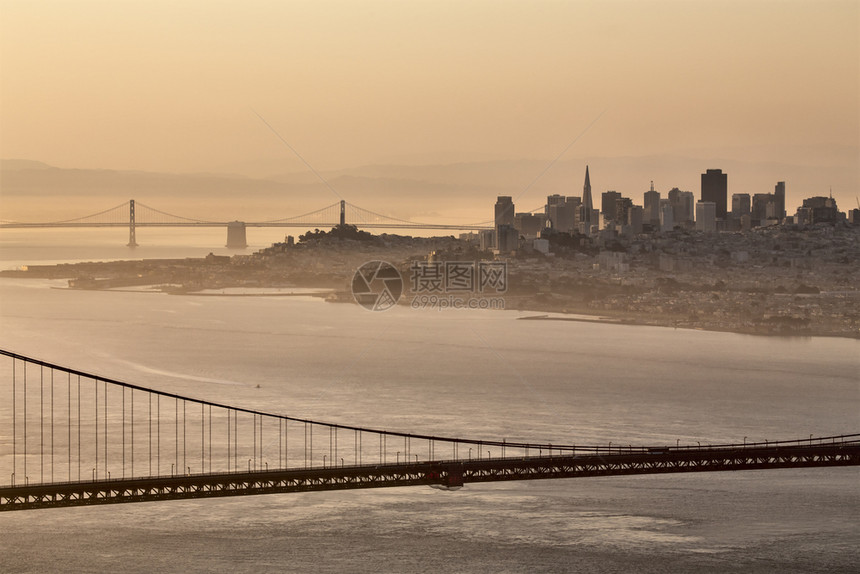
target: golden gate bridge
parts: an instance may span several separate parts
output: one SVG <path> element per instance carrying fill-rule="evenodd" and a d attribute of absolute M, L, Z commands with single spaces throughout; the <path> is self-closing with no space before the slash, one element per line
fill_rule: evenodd
<path fill-rule="evenodd" d="M 227 229 L 227 247 L 246 248 L 246 227 L 295 227 L 302 228 L 331 227 L 348 223 L 360 228 L 381 229 L 410 229 L 474 231 L 492 229 L 491 222 L 468 224 L 440 224 L 420 223 L 376 213 L 342 200 L 314 211 L 299 215 L 263 221 L 219 221 L 198 219 L 180 216 L 147 206 L 132 199 L 112 208 L 77 218 L 48 222 L 28 222 L 0 221 L 0 229 L 75 228 L 129 227 L 129 247 L 137 246 L 136 228 L 141 227 L 222 227 Z"/>
<path fill-rule="evenodd" d="M 71 506 L 312 491 L 424 485 L 446 489 L 460 488 L 467 483 L 581 477 L 860 465 L 860 433 L 789 440 L 710 445 L 584 445 L 446 437 L 358 427 L 260 411 L 156 390 L 0 350 L 0 487 L 0 511 Z"/>

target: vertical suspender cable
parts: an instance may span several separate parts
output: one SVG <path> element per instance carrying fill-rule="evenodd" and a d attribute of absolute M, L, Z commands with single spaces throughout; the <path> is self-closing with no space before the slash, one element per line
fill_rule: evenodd
<path fill-rule="evenodd" d="M 104 477 L 107 478 L 108 474 L 108 403 L 108 385 L 107 381 L 104 381 L 104 430 Z"/>
<path fill-rule="evenodd" d="M 130 397 L 131 419 L 131 426 L 130 463 L 131 461 L 130 470 L 130 475 L 133 479 L 134 475 L 134 390 L 132 387 Z"/>
<path fill-rule="evenodd" d="M 24 473 L 25 485 L 28 481 L 27 468 L 27 377 L 26 368 L 27 364 L 25 361 L 23 364 L 23 417 L 24 415 L 23 424 L 23 435 L 24 441 L 23 445 L 24 467 Z"/>
<path fill-rule="evenodd" d="M 16 464 L 17 462 L 17 413 L 16 380 L 16 360 L 13 356 L 12 361 L 12 394 L 13 416 L 13 464 L 12 481 L 13 487 L 15 482 L 15 475 L 17 468 Z"/>
<path fill-rule="evenodd" d="M 126 436 L 125 427 L 125 408 L 126 404 L 125 397 L 125 388 L 123 385 L 122 390 L 122 418 L 121 422 L 122 424 L 121 428 L 122 446 L 122 478 L 125 478 L 125 473 L 126 459 L 125 454 L 126 448 L 125 434 Z"/>
<path fill-rule="evenodd" d="M 98 459 L 99 449 L 98 438 L 99 434 L 98 430 L 98 382 L 93 378 L 94 385 L 95 405 L 95 443 L 96 449 L 94 473 L 94 481 L 98 471 Z"/>
<path fill-rule="evenodd" d="M 68 480 L 70 483 L 72 479 L 71 462 L 72 445 L 71 434 L 71 373 L 67 373 L 68 377 L 68 382 L 67 389 L 68 393 L 67 397 L 68 427 Z"/>
<path fill-rule="evenodd" d="M 78 481 L 81 482 L 81 461 L 82 457 L 81 448 L 81 395 L 80 374 L 77 377 L 77 415 L 78 429 L 77 427 L 78 435 L 77 443 L 78 461 Z"/>
<path fill-rule="evenodd" d="M 51 414 L 51 435 L 50 452 L 51 474 L 51 483 L 54 479 L 54 370 L 51 368 L 51 406 L 50 410 Z"/>
<path fill-rule="evenodd" d="M 44 366 L 40 364 L 40 482 L 44 482 L 44 403 L 43 399 L 44 395 Z"/>

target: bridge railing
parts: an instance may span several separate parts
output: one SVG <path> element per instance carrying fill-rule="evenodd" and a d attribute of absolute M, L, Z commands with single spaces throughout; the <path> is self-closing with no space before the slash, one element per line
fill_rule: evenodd
<path fill-rule="evenodd" d="M 686 444 L 639 446 L 619 444 L 587 445 L 476 439 L 407 433 L 324 422 L 227 405 L 152 389 L 0 350 L 0 465 L 0 484 L 29 485 L 226 473 L 249 473 L 281 470 L 411 464 L 442 460 L 454 461 L 660 453 L 687 450 L 797 448 L 809 445 L 858 443 L 859 434 L 822 437 L 797 440 L 745 442 L 738 444 Z"/>

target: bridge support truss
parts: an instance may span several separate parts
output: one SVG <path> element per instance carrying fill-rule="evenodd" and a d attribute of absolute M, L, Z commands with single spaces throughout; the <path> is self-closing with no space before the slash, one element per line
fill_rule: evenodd
<path fill-rule="evenodd" d="M 457 488 L 471 482 L 483 482 L 655 474 L 860 465 L 860 442 L 852 440 L 809 446 L 713 449 L 684 449 L 656 454 L 639 452 L 511 459 L 492 459 L 465 461 L 446 461 L 308 469 L 131 479 L 0 488 L 0 511 L 119 503 L 333 490 L 426 485 L 446 489 Z"/>
<path fill-rule="evenodd" d="M 477 482 L 649 474 L 860 465 L 860 434 L 772 442 L 720 445 L 647 447 L 559 445 L 430 436 L 326 423 L 203 401 L 63 367 L 0 349 L 0 404 L 9 416 L 0 422 L 0 468 L 0 480 L 9 479 L 7 486 L 0 483 L 0 511 L 51 507 L 324 490 L 426 485 L 450 489 Z"/>

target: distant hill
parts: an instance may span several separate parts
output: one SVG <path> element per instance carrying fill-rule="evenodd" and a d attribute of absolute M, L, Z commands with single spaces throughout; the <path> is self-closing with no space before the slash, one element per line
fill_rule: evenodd
<path fill-rule="evenodd" d="M 585 166 L 589 165 L 594 203 L 598 206 L 601 192 L 614 189 L 640 205 L 653 180 L 656 189 L 665 195 L 673 186 L 699 194 L 701 173 L 712 167 L 728 173 L 729 193 L 771 193 L 777 181 L 787 181 L 787 209 L 791 214 L 805 197 L 828 194 L 831 186 L 842 210 L 851 207 L 859 186 L 856 164 L 841 156 L 814 157 L 805 165 L 734 159 L 704 159 L 671 155 L 605 158 L 565 158 L 553 163 L 546 160 L 502 160 L 429 165 L 369 165 L 319 173 L 326 183 L 307 170 L 257 178 L 234 174 L 179 174 L 132 171 L 57 168 L 35 160 L 9 159 L 0 161 L 0 217 L 5 220 L 46 221 L 83 215 L 110 208 L 132 198 L 153 208 L 187 217 L 254 221 L 302 214 L 337 202 L 340 198 L 378 213 L 425 222 L 470 223 L 492 219 L 493 205 L 498 194 L 513 196 L 518 212 L 542 207 L 548 194 L 577 195 L 582 194 Z"/>
<path fill-rule="evenodd" d="M 58 169 L 54 167 L 39 161 L 23 159 L 0 159 L 0 171 L 6 172 L 7 171 L 30 170 L 43 170 Z"/>

